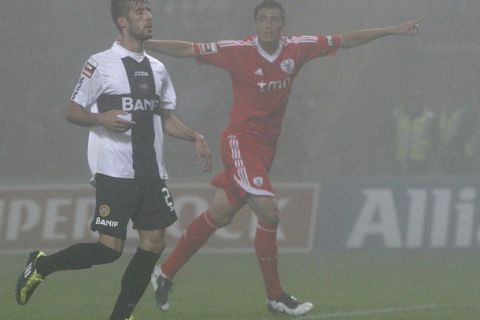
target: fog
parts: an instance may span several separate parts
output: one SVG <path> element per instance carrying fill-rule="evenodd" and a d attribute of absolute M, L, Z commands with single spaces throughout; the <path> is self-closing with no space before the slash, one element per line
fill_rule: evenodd
<path fill-rule="evenodd" d="M 287 111 L 277 157 L 271 173 L 273 182 L 321 182 L 324 178 L 339 176 L 381 176 L 419 174 L 436 175 L 449 174 L 472 175 L 478 172 L 478 156 L 480 147 L 472 142 L 469 156 L 471 165 L 455 169 L 456 158 L 445 160 L 438 137 L 442 133 L 434 134 L 427 167 L 416 170 L 395 161 L 395 133 L 394 108 L 410 104 L 420 106 L 435 115 L 446 107 L 479 106 L 480 60 L 480 2 L 473 0 L 283 0 L 287 15 L 286 34 L 329 34 L 390 25 L 425 15 L 419 36 L 413 37 L 391 36 L 351 50 L 340 50 L 337 56 L 314 60 L 305 66 L 296 80 Z M 1 22 L 0 127 L 0 185 L 86 183 L 89 178 L 86 156 L 87 129 L 74 126 L 65 121 L 64 112 L 83 65 L 90 55 L 110 47 L 118 33 L 110 17 L 108 1 L 45 0 L 0 1 Z M 204 42 L 227 39 L 241 39 L 254 32 L 252 12 L 258 1 L 210 0 L 151 0 L 155 22 L 155 38 Z M 176 114 L 187 124 L 205 135 L 214 153 L 214 173 L 221 169 L 218 150 L 219 138 L 228 121 L 232 93 L 228 74 L 212 66 L 199 66 L 192 60 L 178 59 L 152 54 L 165 63 L 173 80 L 178 97 Z M 168 138 L 166 145 L 167 167 L 172 181 L 187 182 L 206 182 L 212 177 L 204 175 L 196 164 L 192 144 Z M 468 137 L 479 142 L 477 129 Z"/>

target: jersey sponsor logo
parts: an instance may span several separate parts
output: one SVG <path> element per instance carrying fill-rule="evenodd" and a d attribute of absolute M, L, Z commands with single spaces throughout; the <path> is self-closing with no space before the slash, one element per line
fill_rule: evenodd
<path fill-rule="evenodd" d="M 199 44 L 200 54 L 209 54 L 216 53 L 218 52 L 218 48 L 216 43 L 215 42 L 212 42 L 208 43 L 201 43 Z"/>
<path fill-rule="evenodd" d="M 327 35 L 326 38 L 328 46 L 333 47 L 334 45 L 333 37 L 331 35 Z"/>
<path fill-rule="evenodd" d="M 98 65 L 98 64 L 94 59 L 90 58 L 85 64 L 82 70 L 82 74 L 89 78 L 91 78 L 95 71 Z"/>
<path fill-rule="evenodd" d="M 287 59 L 283 61 L 282 61 L 280 65 L 282 70 L 289 75 L 293 73 L 295 67 L 295 63 L 293 59 Z"/>
<path fill-rule="evenodd" d="M 99 207 L 99 215 L 103 218 L 105 218 L 110 214 L 111 210 L 109 206 L 105 204 L 104 204 Z"/>
<path fill-rule="evenodd" d="M 148 77 L 149 75 L 149 73 L 145 71 L 135 71 L 134 74 L 135 77 Z"/>
<path fill-rule="evenodd" d="M 112 227 L 114 228 L 118 227 L 119 223 L 118 221 L 110 220 L 103 219 L 99 217 L 97 217 L 95 221 L 96 226 L 97 225 L 100 225 L 108 227 Z"/>
<path fill-rule="evenodd" d="M 139 111 L 137 110 L 146 111 L 153 111 L 160 106 L 160 101 L 157 99 L 136 99 L 129 97 L 122 97 L 122 110 L 125 111 Z"/>
<path fill-rule="evenodd" d="M 255 75 L 260 76 L 264 76 L 264 73 L 262 69 L 260 68 L 258 69 L 254 72 Z"/>
<path fill-rule="evenodd" d="M 71 97 L 71 99 L 73 102 L 80 91 L 81 88 L 85 80 L 85 77 L 83 76 L 81 76 L 73 93 Z"/>
<path fill-rule="evenodd" d="M 257 83 L 258 89 L 259 87 L 260 92 L 267 92 L 275 90 L 283 90 L 289 88 L 291 81 L 290 77 L 287 77 L 281 80 L 275 80 L 268 82 L 262 81 Z"/>

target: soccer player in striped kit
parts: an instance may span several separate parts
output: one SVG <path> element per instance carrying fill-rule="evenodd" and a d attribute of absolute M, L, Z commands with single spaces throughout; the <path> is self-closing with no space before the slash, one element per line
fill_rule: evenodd
<path fill-rule="evenodd" d="M 24 270 L 19 277 L 16 289 L 16 301 L 22 305 L 26 304 L 37 287 L 45 278 L 54 272 L 64 270 L 85 269 L 97 265 L 113 262 L 121 256 L 127 231 L 127 225 L 130 219 L 139 235 L 139 245 L 124 274 L 121 283 L 121 290 L 109 320 L 124 320 L 129 318 L 148 285 L 153 268 L 165 246 L 164 239 L 165 229 L 177 220 L 173 199 L 166 184 L 168 178 L 163 153 L 163 132 L 180 139 L 193 142 L 197 156 L 204 161 L 204 171 L 211 171 L 211 153 L 203 137 L 182 123 L 173 113 L 176 103 L 175 91 L 167 71 L 162 63 L 144 52 L 143 43 L 152 37 L 152 16 L 148 1 L 140 0 L 111 0 L 112 17 L 121 35 L 110 49 L 93 55 L 86 62 L 67 109 L 66 118 L 71 123 L 90 128 L 88 147 L 88 160 L 96 191 L 96 207 L 91 229 L 99 233 L 98 243 L 79 243 L 53 254 L 48 255 L 38 250 L 31 253 Z"/>
<path fill-rule="evenodd" d="M 405 22 L 397 26 L 357 31 L 345 34 L 289 36 L 282 35 L 285 24 L 285 11 L 281 4 L 273 0 L 265 0 L 254 9 L 256 34 L 242 40 L 220 41 L 208 43 L 197 43 L 169 40 L 151 40 L 145 43 L 146 48 L 171 56 L 183 58 L 192 57 L 200 64 L 214 65 L 228 72 L 233 83 L 233 106 L 231 110 L 229 123 L 221 138 L 221 153 L 224 170 L 211 181 L 217 189 L 213 201 L 207 210 L 189 224 L 174 250 L 162 265 L 155 267 L 152 279 L 158 306 L 164 311 L 169 310 L 168 294 L 174 276 L 187 261 L 208 239 L 216 230 L 229 224 L 239 210 L 247 204 L 257 216 L 258 222 L 254 244 L 267 294 L 267 306 L 269 311 L 285 313 L 294 316 L 304 315 L 313 308 L 313 303 L 299 301 L 285 291 L 281 285 L 277 268 L 277 253 L 276 234 L 279 221 L 279 210 L 275 200 L 275 193 L 270 181 L 268 174 L 274 159 L 282 122 L 293 83 L 302 66 L 309 61 L 322 56 L 332 56 L 341 48 L 351 48 L 388 35 L 416 35 L 420 19 Z"/>

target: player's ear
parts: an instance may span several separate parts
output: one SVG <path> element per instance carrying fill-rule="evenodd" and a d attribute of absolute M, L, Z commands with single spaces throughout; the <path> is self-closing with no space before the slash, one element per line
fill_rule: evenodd
<path fill-rule="evenodd" d="M 116 23 L 117 23 L 118 28 L 122 29 L 127 27 L 128 26 L 128 22 L 126 17 L 120 16 L 117 19 Z"/>

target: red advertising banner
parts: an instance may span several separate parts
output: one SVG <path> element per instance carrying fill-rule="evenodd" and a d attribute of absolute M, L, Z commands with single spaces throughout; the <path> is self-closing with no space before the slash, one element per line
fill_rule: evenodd
<path fill-rule="evenodd" d="M 74 243 L 95 241 L 97 237 L 96 233 L 90 231 L 89 226 L 95 204 L 94 189 L 87 185 L 65 185 L 61 186 L 10 187 L 6 186 L 0 187 L 0 252 L 13 252 L 23 250 L 40 249 L 45 250 L 62 248 Z M 280 252 L 307 252 L 313 248 L 319 190 L 318 184 L 299 184 L 280 184 L 276 186 L 278 204 L 280 209 L 281 220 L 278 237 Z M 207 184 L 172 184 L 168 186 L 174 198 L 179 221 L 167 229 L 167 248 L 171 249 L 181 235 L 184 229 L 195 216 L 205 211 L 214 193 L 214 188 Z M 245 206 L 230 225 L 217 231 L 202 250 L 204 252 L 235 252 L 252 251 L 256 225 L 255 215 Z M 129 227 L 125 249 L 135 248 L 137 244 L 137 232 Z"/>

